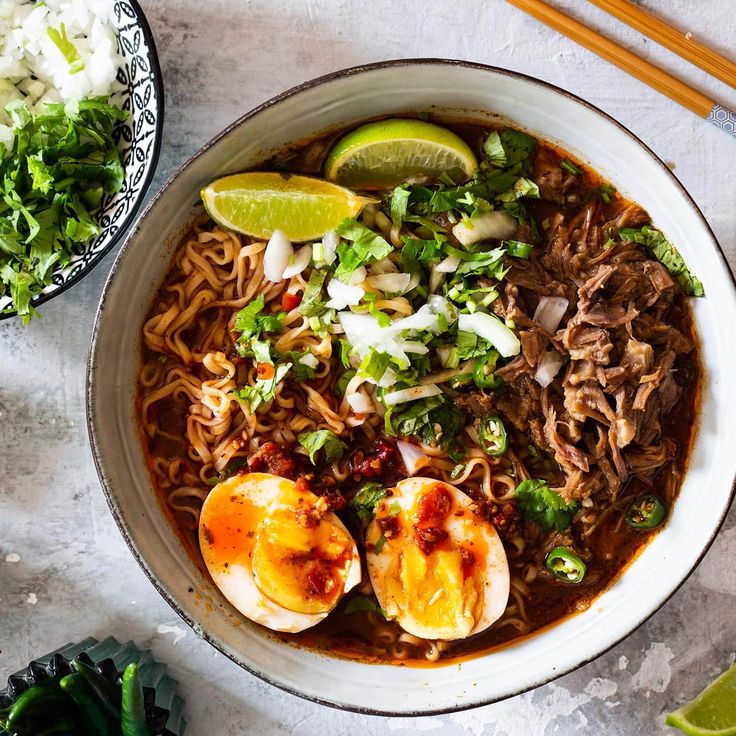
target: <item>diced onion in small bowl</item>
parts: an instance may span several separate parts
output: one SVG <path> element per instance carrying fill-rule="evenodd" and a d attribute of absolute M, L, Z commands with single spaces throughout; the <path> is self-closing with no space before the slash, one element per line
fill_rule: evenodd
<path fill-rule="evenodd" d="M 478 312 L 471 314 L 461 314 L 458 323 L 459 330 L 472 333 L 489 341 L 503 357 L 510 357 L 516 355 L 520 352 L 520 342 L 515 333 L 494 315 Z"/>
<path fill-rule="evenodd" d="M 496 239 L 500 240 L 512 237 L 515 233 L 518 227 L 517 221 L 507 213 L 502 211 L 495 211 L 478 214 L 472 217 L 467 221 L 462 221 L 456 224 L 452 229 L 453 234 L 459 242 L 467 246 L 485 240 Z"/>
<path fill-rule="evenodd" d="M 431 397 L 440 394 L 442 390 L 436 385 L 430 384 L 428 385 L 421 385 L 399 390 L 385 395 L 383 399 L 385 406 L 392 406 L 407 402 Z"/>
<path fill-rule="evenodd" d="M 291 260 L 294 256 L 294 252 L 292 244 L 282 231 L 277 229 L 272 233 L 265 250 L 263 260 L 264 275 L 269 281 L 276 282 L 282 281 L 284 272 L 290 264 Z"/>
<path fill-rule="evenodd" d="M 305 245 L 295 252 L 290 263 L 284 271 L 283 274 L 283 279 L 289 279 L 301 273 L 309 264 L 312 257 L 312 247 L 309 245 Z"/>
<path fill-rule="evenodd" d="M 563 364 L 563 358 L 556 350 L 551 349 L 544 352 L 540 359 L 535 372 L 534 378 L 543 388 L 548 386 L 553 380 L 559 371 Z"/>
<path fill-rule="evenodd" d="M 557 329 L 569 305 L 569 301 L 565 297 L 547 296 L 542 296 L 534 313 L 533 320 L 543 327 L 550 334 L 554 333 Z"/>
<path fill-rule="evenodd" d="M 399 439 L 396 444 L 409 476 L 413 475 L 421 469 L 430 463 L 430 459 L 420 448 L 413 444 Z"/>

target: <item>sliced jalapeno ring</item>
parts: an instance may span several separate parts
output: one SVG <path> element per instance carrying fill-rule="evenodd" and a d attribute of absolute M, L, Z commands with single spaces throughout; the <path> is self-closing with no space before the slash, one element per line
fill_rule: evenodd
<path fill-rule="evenodd" d="M 545 565 L 555 578 L 565 583 L 572 584 L 580 583 L 583 579 L 586 573 L 586 566 L 582 559 L 575 553 L 566 547 L 558 546 L 551 550 L 545 561 Z"/>
<path fill-rule="evenodd" d="M 479 443 L 484 452 L 491 457 L 498 457 L 504 454 L 507 448 L 508 440 L 506 429 L 503 422 L 499 417 L 493 416 L 489 416 L 482 419 L 479 434 Z"/>
<path fill-rule="evenodd" d="M 656 495 L 649 493 L 641 496 L 634 501 L 629 508 L 626 517 L 626 521 L 629 526 L 635 529 L 651 529 L 657 527 L 664 521 L 667 510 L 663 501 Z"/>
<path fill-rule="evenodd" d="M 482 389 L 487 388 L 491 389 L 496 388 L 501 384 L 501 380 L 495 376 L 496 363 L 500 355 L 496 350 L 491 350 L 476 361 L 473 371 L 473 380 L 476 386 Z"/>

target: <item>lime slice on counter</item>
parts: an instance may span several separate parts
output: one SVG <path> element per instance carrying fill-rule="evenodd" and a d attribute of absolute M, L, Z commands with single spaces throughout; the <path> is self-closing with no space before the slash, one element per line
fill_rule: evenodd
<path fill-rule="evenodd" d="M 736 664 L 734 664 L 701 692 L 696 698 L 667 716 L 666 723 L 679 729 L 689 736 L 736 736 Z"/>
<path fill-rule="evenodd" d="M 201 197 L 208 214 L 221 226 L 257 238 L 267 239 L 278 228 L 292 241 L 305 241 L 319 238 L 339 225 L 345 218 L 356 217 L 365 205 L 375 200 L 359 196 L 349 190 L 330 182 L 311 177 L 273 172 L 247 172 L 217 179 L 201 190 Z"/>
<path fill-rule="evenodd" d="M 336 143 L 325 164 L 325 174 L 326 178 L 357 189 L 368 187 L 392 187 L 409 180 L 434 181 L 444 172 L 458 184 L 467 181 L 479 165 L 472 150 L 459 136 L 447 129 L 431 123 L 412 119 L 390 119 L 366 124 L 347 134 Z"/>

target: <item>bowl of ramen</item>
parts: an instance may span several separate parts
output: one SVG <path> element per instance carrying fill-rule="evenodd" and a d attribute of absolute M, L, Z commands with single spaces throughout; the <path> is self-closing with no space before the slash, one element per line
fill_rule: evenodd
<path fill-rule="evenodd" d="M 608 650 L 659 608 L 687 577 L 711 543 L 730 504 L 734 477 L 734 399 L 726 377 L 736 357 L 736 340 L 722 318 L 736 310 L 733 283 L 722 253 L 700 211 L 667 167 L 629 131 L 589 104 L 548 84 L 505 70 L 462 62 L 421 60 L 389 62 L 346 70 L 297 87 L 242 117 L 176 171 L 143 213 L 113 266 L 97 315 L 88 367 L 88 418 L 94 457 L 112 512 L 132 552 L 157 589 L 198 634 L 247 670 L 292 693 L 343 709 L 397 715 L 446 712 L 493 702 L 555 678 Z"/>

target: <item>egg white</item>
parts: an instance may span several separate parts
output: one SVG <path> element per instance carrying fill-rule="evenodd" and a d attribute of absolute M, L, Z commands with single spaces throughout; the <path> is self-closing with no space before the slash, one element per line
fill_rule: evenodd
<path fill-rule="evenodd" d="M 411 516 L 415 508 L 418 496 L 439 483 L 437 479 L 422 477 L 413 477 L 401 481 L 391 490 L 392 495 L 385 500 L 390 504 L 398 503 L 403 533 L 395 539 L 388 539 L 377 554 L 373 541 L 381 535 L 375 519 L 367 531 L 366 556 L 368 571 L 372 586 L 378 601 L 388 618 L 393 619 L 407 632 L 421 638 L 451 640 L 464 637 L 442 635 L 406 611 L 402 611 L 389 592 L 387 582 L 392 570 L 396 570 L 404 547 L 411 538 Z M 449 535 L 449 539 L 456 547 L 465 546 L 476 534 L 481 536 L 488 550 L 482 560 L 475 554 L 482 578 L 482 608 L 479 618 L 468 636 L 480 633 L 501 617 L 507 605 L 510 589 L 510 577 L 506 553 L 496 530 L 491 523 L 473 514 L 471 507 L 475 504 L 467 495 L 452 485 L 441 483 L 453 497 L 455 510 L 462 509 L 467 511 L 461 518 L 450 514 L 442 526 Z"/>
<path fill-rule="evenodd" d="M 264 473 L 252 473 L 247 475 L 231 477 L 216 486 L 207 497 L 203 505 L 200 516 L 199 539 L 202 555 L 211 577 L 222 593 L 233 606 L 250 620 L 276 631 L 294 633 L 302 631 L 315 625 L 329 615 L 330 611 L 317 614 L 308 614 L 289 610 L 274 602 L 259 589 L 254 578 L 250 557 L 237 550 L 223 557 L 223 552 L 212 545 L 204 531 L 211 510 L 239 497 L 247 498 L 259 510 L 260 520 L 264 521 L 273 510 L 289 506 L 282 501 L 293 492 L 294 483 L 287 479 Z M 354 540 L 337 516 L 332 512 L 323 517 L 342 530 L 352 542 L 351 559 L 344 586 L 343 595 L 361 582 L 361 562 Z M 224 567 L 223 562 L 227 562 L 228 566 Z"/>

